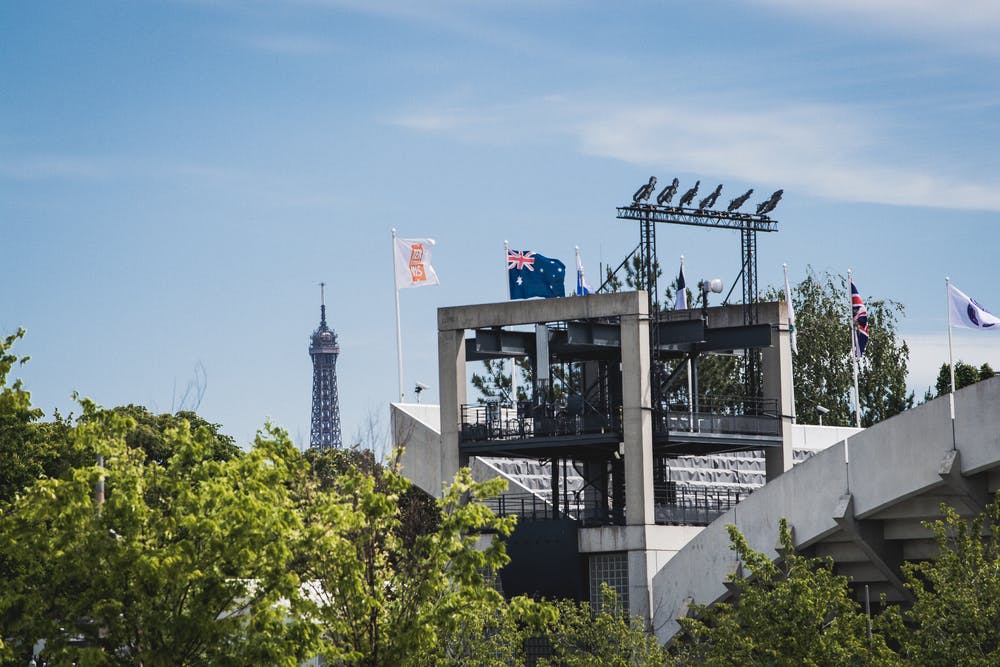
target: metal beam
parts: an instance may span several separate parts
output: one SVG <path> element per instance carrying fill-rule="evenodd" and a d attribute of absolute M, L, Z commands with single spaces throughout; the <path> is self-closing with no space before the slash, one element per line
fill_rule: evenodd
<path fill-rule="evenodd" d="M 618 213 L 617 218 L 698 226 L 767 232 L 778 231 L 778 222 L 765 215 L 757 215 L 706 209 L 697 209 L 650 205 L 636 205 L 617 208 Z"/>
<path fill-rule="evenodd" d="M 573 346 L 588 346 L 621 348 L 621 333 L 619 325 L 600 322 L 583 321 L 567 323 L 567 344 Z"/>
<path fill-rule="evenodd" d="M 694 319 L 691 320 L 661 321 L 656 324 L 658 331 L 658 341 L 661 348 L 685 343 L 692 344 L 706 341 L 706 328 L 703 319 Z"/>
<path fill-rule="evenodd" d="M 480 329 L 475 331 L 474 336 L 467 340 L 466 351 L 466 361 L 476 361 L 485 359 L 502 358 L 517 356 L 528 356 L 534 353 L 535 341 L 535 332 L 526 332 L 508 331 L 497 329 Z"/>
<path fill-rule="evenodd" d="M 660 349 L 700 353 L 725 351 L 729 350 L 771 347 L 771 324 L 758 324 L 749 326 L 705 328 L 702 341 L 680 341 L 664 345 L 662 337 Z"/>

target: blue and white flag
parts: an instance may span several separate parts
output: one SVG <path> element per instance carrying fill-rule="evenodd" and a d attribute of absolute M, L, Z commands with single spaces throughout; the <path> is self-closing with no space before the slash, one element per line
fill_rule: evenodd
<path fill-rule="evenodd" d="M 681 259 L 681 264 L 676 283 L 677 292 L 676 293 L 674 309 L 688 309 L 686 286 L 684 270 L 683 256 Z"/>
<path fill-rule="evenodd" d="M 565 296 L 565 265 L 559 260 L 546 257 L 532 251 L 523 251 L 507 250 L 507 268 L 511 299 L 521 299 L 535 297 L 551 298 Z"/>
<path fill-rule="evenodd" d="M 583 267 L 579 249 L 577 246 L 575 250 L 576 254 L 577 284 L 576 287 L 576 295 L 579 296 L 587 295 L 592 293 L 592 289 L 585 279 Z"/>
<path fill-rule="evenodd" d="M 972 329 L 1000 330 L 1000 319 L 988 311 L 974 300 L 965 294 L 949 282 L 948 286 L 949 294 L 949 305 L 951 312 L 951 323 L 957 326 Z"/>

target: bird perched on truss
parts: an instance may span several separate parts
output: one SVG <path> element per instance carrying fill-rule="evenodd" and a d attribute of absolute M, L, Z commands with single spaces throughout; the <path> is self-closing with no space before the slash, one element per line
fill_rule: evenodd
<path fill-rule="evenodd" d="M 657 197 L 657 204 L 661 206 L 669 204 L 679 188 L 679 180 L 675 177 L 671 184 L 664 188 Z"/>
<path fill-rule="evenodd" d="M 713 207 L 716 201 L 720 195 L 722 190 L 722 184 L 719 184 L 716 189 L 699 203 L 699 209 L 704 209 Z"/>
<path fill-rule="evenodd" d="M 733 212 L 740 208 L 749 198 L 752 194 L 754 190 L 750 189 L 742 195 L 738 197 L 733 199 L 729 204 L 727 208 L 727 212 Z"/>
<path fill-rule="evenodd" d="M 655 189 L 657 180 L 655 176 L 651 176 L 648 183 L 640 187 L 633 196 L 633 204 L 638 204 L 642 201 L 648 200 Z"/>
<path fill-rule="evenodd" d="M 679 202 L 678 206 L 682 208 L 691 203 L 694 199 L 697 194 L 700 184 L 700 180 L 698 180 L 695 185 L 690 189 L 684 193 Z"/>
<path fill-rule="evenodd" d="M 772 194 L 769 199 L 757 206 L 757 215 L 764 215 L 772 211 L 776 206 L 780 200 L 783 194 L 783 190 L 780 189 Z"/>

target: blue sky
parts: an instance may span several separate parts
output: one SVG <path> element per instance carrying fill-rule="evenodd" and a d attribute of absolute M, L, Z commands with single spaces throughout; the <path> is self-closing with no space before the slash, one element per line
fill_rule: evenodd
<path fill-rule="evenodd" d="M 758 236 L 761 285 L 780 283 L 782 261 L 797 282 L 808 268 L 843 273 L 852 268 L 863 295 L 905 303 L 902 333 L 912 347 L 910 384 L 921 394 L 947 356 L 944 275 L 995 313 L 1000 311 L 996 258 L 1000 242 L 1000 113 L 1000 6 L 988 1 L 948 4 L 926 0 L 734 0 L 712 3 L 634 2 L 406 2 L 399 0 L 151 1 L 0 3 L 0 238 L 5 270 L 0 293 L 0 333 L 29 330 L 19 349 L 33 360 L 18 371 L 41 408 L 71 412 L 75 390 L 105 405 L 135 402 L 170 411 L 199 366 L 208 380 L 200 411 L 245 444 L 269 416 L 300 443 L 308 439 L 311 384 L 308 336 L 318 323 L 319 280 L 326 281 L 329 319 L 340 338 L 339 382 L 344 433 L 349 441 L 371 413 L 382 414 L 397 392 L 390 227 L 404 237 L 435 237 L 434 263 L 442 285 L 401 292 L 406 389 L 423 381 L 436 401 L 436 307 L 504 299 L 503 241 L 571 262 L 578 244 L 592 283 L 602 262 L 616 264 L 638 243 L 638 229 L 614 213 L 648 177 L 725 185 L 721 201 L 755 187 L 754 203 L 781 187 L 780 232 Z M 736 232 L 660 226 L 657 251 L 669 277 L 685 254 L 689 279 L 721 276 L 728 286 L 738 275 L 740 246 Z M 1000 367 L 1000 336 L 955 330 L 956 357 Z"/>

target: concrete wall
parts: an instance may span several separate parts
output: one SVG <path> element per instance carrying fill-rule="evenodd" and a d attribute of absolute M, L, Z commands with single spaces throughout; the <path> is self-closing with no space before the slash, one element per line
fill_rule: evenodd
<path fill-rule="evenodd" d="M 854 516 L 861 519 L 915 496 L 942 487 L 942 465 L 952 448 L 952 427 L 947 396 L 908 411 L 827 448 L 760 489 L 698 534 L 653 577 L 653 627 L 660 641 L 666 641 L 679 629 L 675 619 L 686 614 L 690 601 L 706 605 L 726 596 L 725 579 L 737 566 L 737 557 L 729 548 L 727 524 L 735 524 L 752 548 L 775 557 L 779 519 L 786 516 L 793 530 L 793 541 L 798 549 L 811 545 L 839 530 L 834 518 L 841 498 L 849 492 L 854 500 Z M 964 389 L 956 394 L 956 435 L 963 472 L 968 473 L 1000 467 L 1000 377 Z"/>
<path fill-rule="evenodd" d="M 390 407 L 390 422 L 392 442 L 392 447 L 404 447 L 404 452 L 401 462 L 402 474 L 426 492 L 436 497 L 441 497 L 444 482 L 451 479 L 451 475 L 446 478 L 442 476 L 441 463 L 440 411 L 438 405 L 392 403 Z"/>

